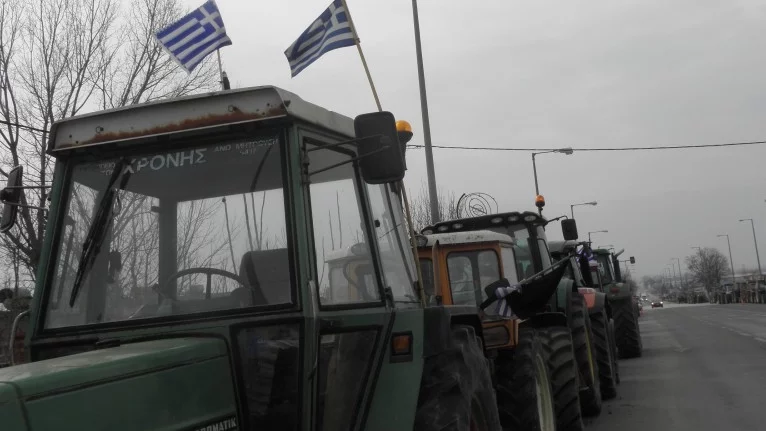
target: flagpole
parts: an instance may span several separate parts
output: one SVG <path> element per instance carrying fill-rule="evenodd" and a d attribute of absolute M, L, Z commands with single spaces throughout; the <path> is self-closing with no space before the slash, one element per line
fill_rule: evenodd
<path fill-rule="evenodd" d="M 351 30 L 353 35 L 355 44 L 357 48 L 372 91 L 378 110 L 382 112 L 382 107 L 375 87 L 372 79 L 371 74 L 364 55 L 362 50 L 358 36 L 348 7 L 345 0 L 341 0 L 343 6 L 346 12 Z"/>

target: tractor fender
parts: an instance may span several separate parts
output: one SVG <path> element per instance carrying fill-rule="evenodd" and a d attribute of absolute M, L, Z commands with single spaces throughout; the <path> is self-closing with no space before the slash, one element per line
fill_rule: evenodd
<path fill-rule="evenodd" d="M 556 305 L 555 310 L 562 313 L 567 317 L 571 316 L 571 307 L 573 292 L 577 291 L 573 280 L 563 277 L 559 283 L 556 292 Z"/>
<path fill-rule="evenodd" d="M 612 283 L 607 286 L 605 291 L 609 300 L 618 300 L 633 297 L 630 286 L 624 283 Z"/>
<path fill-rule="evenodd" d="M 452 347 L 452 327 L 456 325 L 467 325 L 473 327 L 477 335 L 484 341 L 481 321 L 479 317 L 479 309 L 474 306 L 462 306 L 445 305 L 439 306 L 426 307 L 424 310 L 424 330 L 423 351 L 424 357 L 428 357 L 439 354 Z"/>
<path fill-rule="evenodd" d="M 604 293 L 596 291 L 594 288 L 578 288 L 579 293 L 583 295 L 589 314 L 597 314 L 604 310 L 606 305 L 606 296 Z"/>
<path fill-rule="evenodd" d="M 521 322 L 519 326 L 523 326 L 537 328 L 541 328 L 553 326 L 568 326 L 568 321 L 567 316 L 559 312 L 545 312 L 543 313 L 539 313 L 528 319 Z"/>

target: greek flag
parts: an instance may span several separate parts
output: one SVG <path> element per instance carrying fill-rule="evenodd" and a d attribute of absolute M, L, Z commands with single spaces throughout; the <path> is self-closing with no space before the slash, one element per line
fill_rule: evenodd
<path fill-rule="evenodd" d="M 209 54 L 224 46 L 232 45 L 232 41 L 227 35 L 220 13 L 214 0 L 209 0 L 199 8 L 193 11 L 176 22 L 157 32 L 156 37 L 160 43 L 184 69 L 190 72 Z"/>
<path fill-rule="evenodd" d="M 325 53 L 335 49 L 355 45 L 355 37 L 350 22 L 348 12 L 341 0 L 334 0 L 330 5 L 299 37 L 285 52 L 291 70 L 292 78 L 295 76 Z"/>
<path fill-rule="evenodd" d="M 510 285 L 508 282 L 508 285 L 499 287 L 496 288 L 494 293 L 497 300 L 496 314 L 504 318 L 510 319 L 514 317 L 515 315 L 512 310 L 509 303 L 506 298 L 510 294 L 521 290 L 522 286 L 519 284 Z"/>

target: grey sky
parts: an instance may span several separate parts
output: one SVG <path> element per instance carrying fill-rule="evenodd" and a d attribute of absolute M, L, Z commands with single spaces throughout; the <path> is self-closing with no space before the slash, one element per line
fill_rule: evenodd
<path fill-rule="evenodd" d="M 729 0 L 544 2 L 420 0 L 419 4 L 433 138 L 434 144 L 503 147 L 611 147 L 719 143 L 766 139 L 763 28 L 766 10 L 762 2 Z M 671 258 L 690 255 L 692 246 L 715 246 L 726 253 L 726 241 L 715 234 L 730 234 L 736 266 L 755 264 L 750 226 L 736 220 L 752 216 L 766 254 L 766 194 L 761 190 L 766 145 L 735 148 L 681 151 L 548 154 L 538 157 L 539 187 L 549 203 L 544 212 L 549 218 L 569 212 L 569 204 L 597 199 L 599 206 L 575 208 L 581 237 L 591 230 L 607 229 L 611 232 L 594 237 L 595 244 L 613 244 L 637 258 L 637 275 L 660 273 Z M 294 0 L 275 2 L 217 1 L 234 44 L 222 50 L 225 67 L 235 87 L 272 84 L 294 91 L 303 98 L 349 116 L 376 109 L 355 48 L 346 48 L 328 53 L 292 80 L 283 52 L 328 4 L 331 0 Z M 423 143 L 410 0 L 369 1 L 347 0 L 385 110 L 413 123 L 415 144 Z M 483 191 L 495 196 L 502 210 L 533 209 L 534 188 L 530 153 L 436 150 L 434 155 L 439 186 L 457 193 Z M 415 192 L 425 177 L 423 149 L 409 151 L 407 185 Z M 198 7 L 202 0 L 183 0 L 189 8 Z M 553 237 L 561 236 L 557 225 L 549 229 Z"/>

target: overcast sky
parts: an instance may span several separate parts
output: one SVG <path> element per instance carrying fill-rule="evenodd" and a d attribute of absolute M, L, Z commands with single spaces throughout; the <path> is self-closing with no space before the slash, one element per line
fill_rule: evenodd
<path fill-rule="evenodd" d="M 574 208 L 582 239 L 591 231 L 607 229 L 609 234 L 594 234 L 595 245 L 612 244 L 637 258 L 637 275 L 660 274 L 673 257 L 685 258 L 694 246 L 716 247 L 726 254 L 726 239 L 715 234 L 730 234 L 735 267 L 756 265 L 751 228 L 737 219 L 752 217 L 766 254 L 766 194 L 763 190 L 766 146 L 637 152 L 577 152 L 576 148 L 723 143 L 766 140 L 766 52 L 763 41 L 766 6 L 756 0 L 528 1 L 487 1 L 419 0 L 419 9 L 433 144 L 500 147 L 574 147 L 574 155 L 547 154 L 537 157 L 540 188 L 548 203 L 543 214 L 551 218 L 569 212 L 570 203 L 597 200 L 599 206 Z M 294 92 L 305 99 L 349 116 L 376 110 L 356 49 L 344 48 L 325 55 L 292 80 L 283 52 L 329 4 L 331 0 L 285 0 L 276 2 L 217 0 L 233 45 L 222 49 L 223 62 L 234 87 L 272 84 Z M 384 108 L 413 124 L 415 145 L 423 141 L 410 0 L 347 1 Z M 534 209 L 534 185 L 530 153 L 434 149 L 437 183 L 446 191 L 491 193 L 503 211 Z M 423 149 L 409 150 L 407 184 L 414 193 L 426 179 Z M 550 237 L 561 237 L 558 224 L 549 228 Z M 182 0 L 191 9 L 199 6 L 203 0 Z"/>

